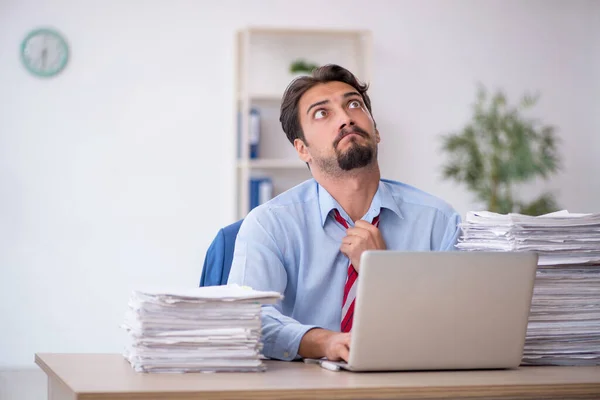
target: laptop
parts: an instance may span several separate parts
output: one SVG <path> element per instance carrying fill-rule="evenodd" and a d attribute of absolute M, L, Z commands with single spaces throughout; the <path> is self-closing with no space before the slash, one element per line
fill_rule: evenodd
<path fill-rule="evenodd" d="M 405 252 L 385 251 L 367 251 L 362 254 L 348 364 L 344 362 L 319 361 L 327 369 L 341 368 L 352 371 L 452 370 L 473 369 L 509 369 L 519 367 L 522 358 L 538 260 L 537 254 L 532 252 Z"/>

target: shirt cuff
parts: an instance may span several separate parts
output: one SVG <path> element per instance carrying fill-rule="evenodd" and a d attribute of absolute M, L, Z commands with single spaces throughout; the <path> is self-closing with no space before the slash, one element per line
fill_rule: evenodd
<path fill-rule="evenodd" d="M 278 333 L 273 347 L 268 351 L 270 357 L 273 358 L 286 361 L 290 361 L 298 358 L 298 351 L 300 343 L 304 335 L 310 330 L 314 328 L 318 328 L 318 326 L 298 324 L 292 324 L 284 325 Z"/>

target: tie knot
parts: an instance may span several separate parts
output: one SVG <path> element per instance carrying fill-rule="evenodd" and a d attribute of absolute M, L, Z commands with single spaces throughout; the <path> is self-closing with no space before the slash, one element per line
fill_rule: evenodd
<path fill-rule="evenodd" d="M 347 221 L 343 218 L 337 209 L 334 209 L 334 216 L 337 222 L 339 223 L 347 229 L 349 228 Z M 373 225 L 378 227 L 379 223 L 380 215 L 378 215 L 373 219 L 372 223 Z"/>

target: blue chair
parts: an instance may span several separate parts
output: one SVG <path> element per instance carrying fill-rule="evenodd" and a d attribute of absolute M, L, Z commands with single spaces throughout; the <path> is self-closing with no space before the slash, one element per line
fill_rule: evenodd
<path fill-rule="evenodd" d="M 236 237 L 243 221 L 243 219 L 232 224 L 220 229 L 218 233 L 209 247 L 206 254 L 199 287 L 208 286 L 226 285 L 231 267 Z"/>

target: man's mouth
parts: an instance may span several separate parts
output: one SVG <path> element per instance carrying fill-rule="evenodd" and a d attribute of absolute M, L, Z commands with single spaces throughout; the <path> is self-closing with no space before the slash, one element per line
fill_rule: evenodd
<path fill-rule="evenodd" d="M 358 131 L 352 131 L 344 134 L 335 142 L 335 146 L 337 149 L 337 147 L 341 141 L 349 137 L 355 136 L 364 137 L 365 135 Z"/>
<path fill-rule="evenodd" d="M 349 137 L 353 135 L 362 137 L 362 134 L 361 134 L 357 132 L 351 132 L 349 133 L 345 135 L 344 135 L 342 139 L 347 138 L 345 137 Z"/>

